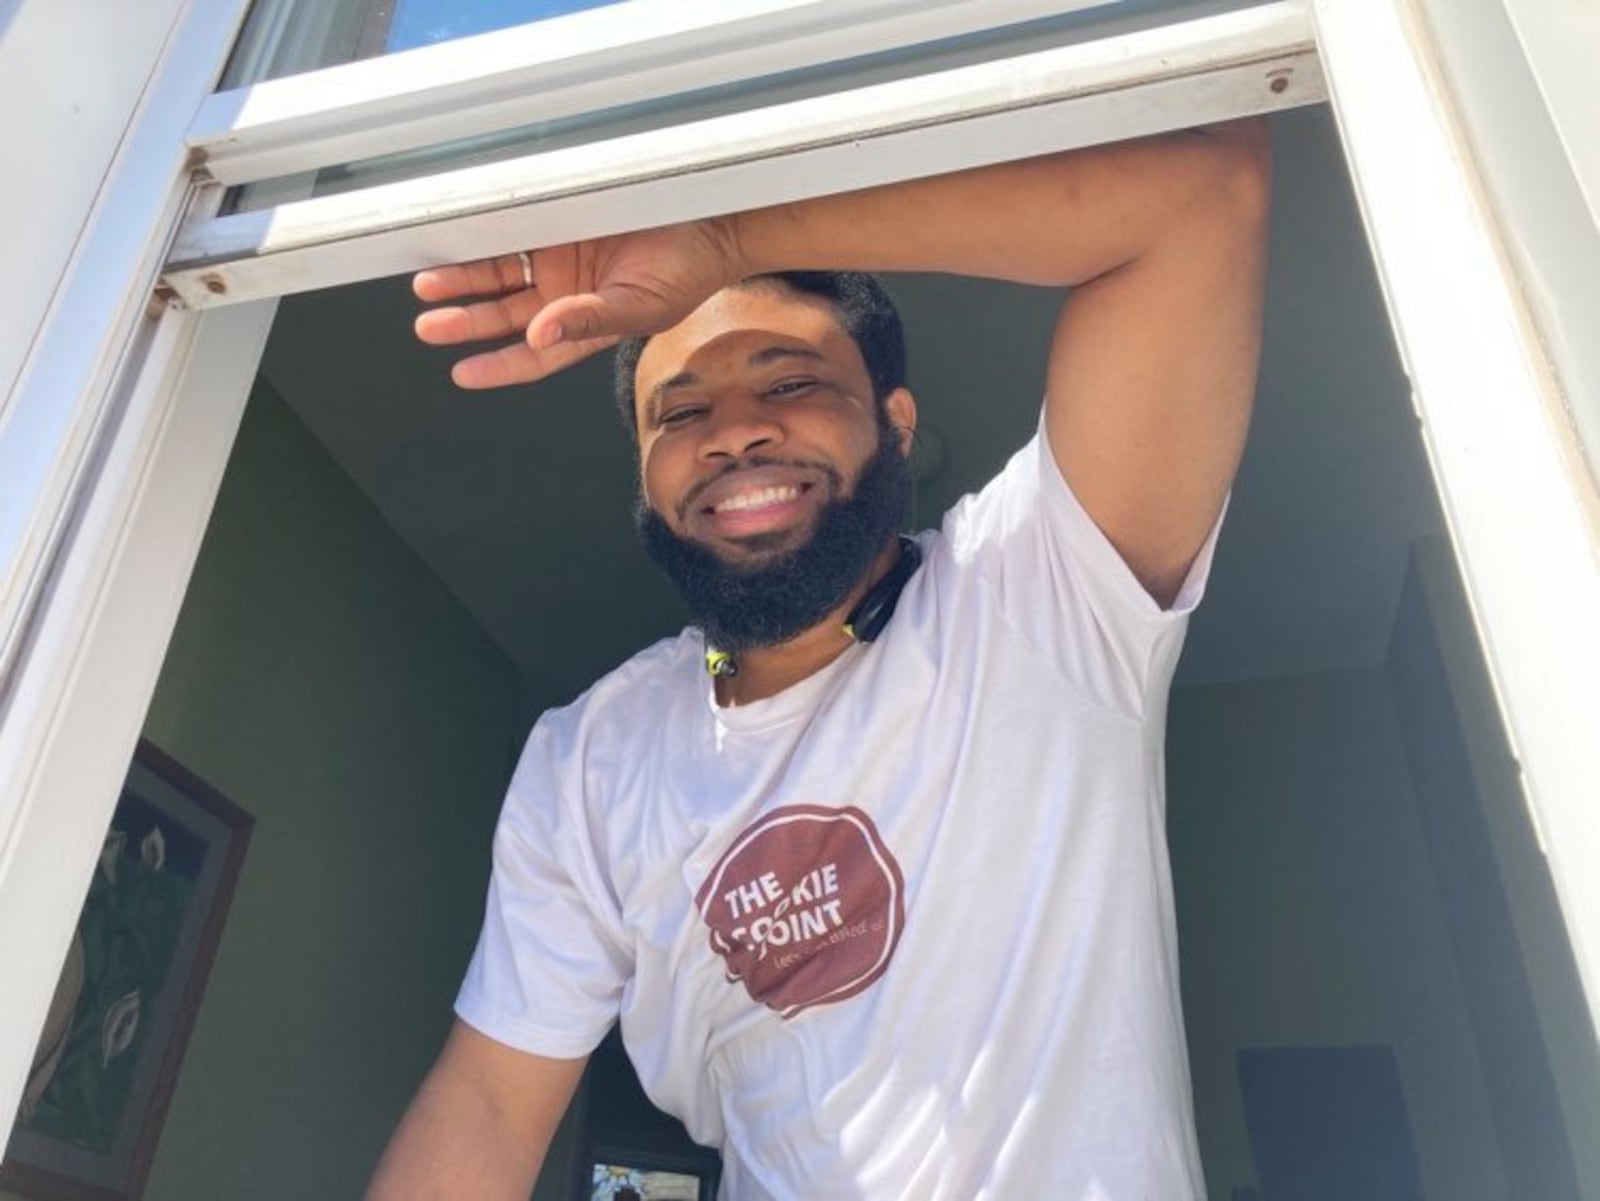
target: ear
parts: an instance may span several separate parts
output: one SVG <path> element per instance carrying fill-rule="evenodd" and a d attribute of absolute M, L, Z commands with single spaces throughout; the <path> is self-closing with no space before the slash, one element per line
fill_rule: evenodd
<path fill-rule="evenodd" d="M 917 422 L 917 409 L 915 400 L 908 388 L 900 387 L 891 392 L 884 400 L 885 411 L 890 425 L 895 429 L 899 438 L 902 455 L 909 455 Z"/>

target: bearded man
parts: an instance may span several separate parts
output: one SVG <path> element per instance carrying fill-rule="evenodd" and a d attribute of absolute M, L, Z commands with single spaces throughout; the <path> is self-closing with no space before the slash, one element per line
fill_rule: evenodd
<path fill-rule="evenodd" d="M 589 1053 L 615 1021 L 649 1096 L 723 1155 L 729 1199 L 1043 1197 L 1103 1201 L 1176 1201 L 1204 1196 L 1191 1116 L 1163 817 L 1163 721 L 1186 616 L 1199 598 L 1248 421 L 1259 347 L 1268 169 L 1264 130 L 1252 122 L 1109 146 L 428 272 L 417 277 L 423 339 L 448 345 L 523 334 L 517 344 L 464 358 L 454 376 L 466 388 L 534 380 L 616 345 L 618 393 L 638 444 L 640 533 L 697 613 L 696 627 L 645 650 L 534 727 L 502 811 L 484 929 L 457 1003 L 458 1023 L 380 1165 L 371 1198 L 526 1198 Z M 897 535 L 916 415 L 897 318 L 870 270 L 939 271 L 1073 288 L 1051 341 L 1040 429 L 990 484 L 914 539 Z"/>

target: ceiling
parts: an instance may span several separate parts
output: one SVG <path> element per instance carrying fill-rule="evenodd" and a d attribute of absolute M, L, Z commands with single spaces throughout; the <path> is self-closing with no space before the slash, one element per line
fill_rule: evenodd
<path fill-rule="evenodd" d="M 416 308 L 404 280 L 381 281 L 285 299 L 263 362 L 263 373 L 367 496 L 522 671 L 535 708 L 565 700 L 648 641 L 679 628 L 685 612 L 632 541 L 632 451 L 611 406 L 607 363 L 590 362 L 542 385 L 489 394 L 456 392 L 447 380 L 450 355 L 415 343 L 408 330 Z M 1373 666 L 1385 655 L 1410 539 L 1442 530 L 1414 418 L 1329 114 L 1320 107 L 1275 116 L 1276 180 L 1273 248 L 1259 404 L 1205 604 L 1194 621 L 1178 682 L 1191 684 Z M 1032 431 L 1041 394 L 1044 354 L 1058 299 L 1048 291 L 936 277 L 896 277 L 890 281 L 907 319 L 913 386 L 930 437 L 915 519 L 930 525 L 955 497 L 983 482 Z"/>

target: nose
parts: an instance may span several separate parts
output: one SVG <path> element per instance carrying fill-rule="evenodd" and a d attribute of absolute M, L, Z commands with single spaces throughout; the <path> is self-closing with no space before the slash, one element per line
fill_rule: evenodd
<path fill-rule="evenodd" d="M 775 448 L 784 442 L 783 427 L 769 407 L 762 404 L 759 397 L 725 398 L 713 406 L 709 420 L 703 428 L 704 434 L 701 445 L 701 455 L 703 459 L 740 458 L 758 450 Z"/>

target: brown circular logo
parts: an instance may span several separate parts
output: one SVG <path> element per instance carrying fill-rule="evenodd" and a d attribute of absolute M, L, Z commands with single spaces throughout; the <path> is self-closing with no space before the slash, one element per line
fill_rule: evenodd
<path fill-rule="evenodd" d="M 697 893 L 696 904 L 710 931 L 710 946 L 724 959 L 729 980 L 742 982 L 752 998 L 788 1018 L 813 1005 L 845 999 L 865 989 L 883 973 L 897 945 L 904 923 L 904 886 L 900 870 L 869 817 L 857 808 L 796 805 L 775 809 L 742 830 Z"/>

